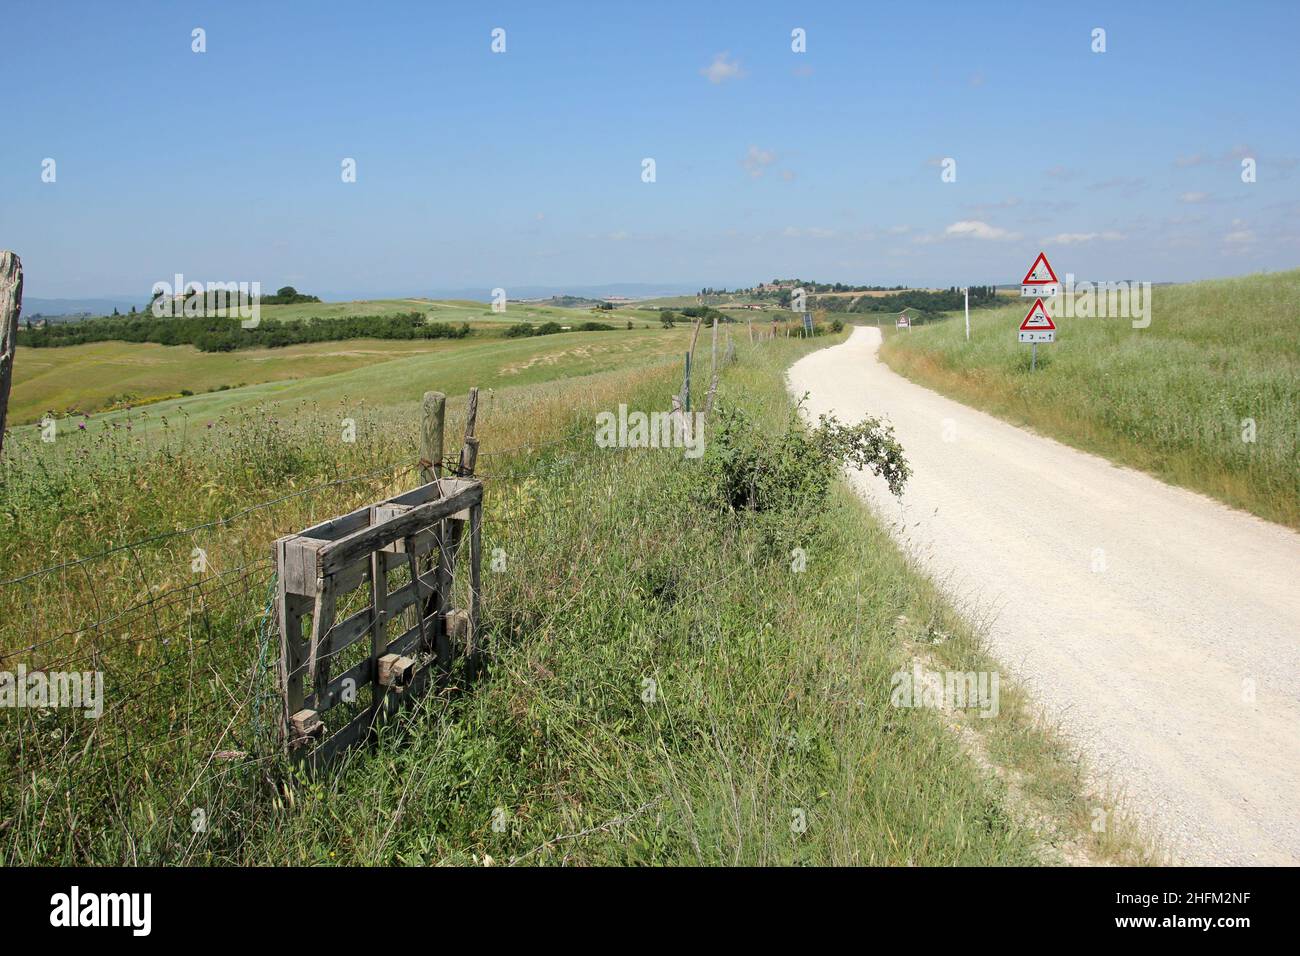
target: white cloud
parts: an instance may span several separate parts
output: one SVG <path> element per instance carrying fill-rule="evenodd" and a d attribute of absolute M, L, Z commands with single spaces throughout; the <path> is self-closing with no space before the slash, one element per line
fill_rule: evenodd
<path fill-rule="evenodd" d="M 701 69 L 700 73 L 706 77 L 711 83 L 720 84 L 728 80 L 737 79 L 744 75 L 739 61 L 731 59 L 728 52 L 723 52 L 715 55 L 713 61 L 706 67 Z"/>
<path fill-rule="evenodd" d="M 944 231 L 945 237 L 962 238 L 969 238 L 992 241 L 1017 239 L 1020 235 L 978 220 L 962 220 L 949 225 Z"/>
<path fill-rule="evenodd" d="M 788 226 L 783 231 L 783 235 L 789 238 L 803 238 L 822 239 L 833 238 L 836 234 L 834 230 L 818 227 L 798 227 Z"/>
<path fill-rule="evenodd" d="M 775 152 L 760 148 L 755 145 L 750 145 L 745 156 L 740 162 L 754 179 L 763 175 L 767 167 L 773 164 L 777 158 Z"/>
<path fill-rule="evenodd" d="M 1045 246 L 1072 246 L 1080 242 L 1096 242 L 1098 238 L 1103 242 L 1118 242 L 1127 237 L 1122 233 L 1110 232 L 1106 233 L 1058 233 L 1042 240 Z"/>
<path fill-rule="evenodd" d="M 1206 202 L 1209 198 L 1208 194 L 1204 192 L 1192 191 L 1194 192 L 1185 192 L 1180 195 L 1180 202 L 1188 204 L 1194 204 Z"/>
<path fill-rule="evenodd" d="M 1255 233 L 1250 229 L 1246 227 L 1245 221 L 1240 219 L 1233 219 L 1232 224 L 1234 230 L 1225 235 L 1223 240 L 1226 244 L 1235 245 L 1245 245 L 1253 243 L 1256 241 Z"/>

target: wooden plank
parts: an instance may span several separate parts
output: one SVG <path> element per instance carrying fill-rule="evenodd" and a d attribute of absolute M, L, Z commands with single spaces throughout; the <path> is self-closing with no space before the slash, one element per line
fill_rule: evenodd
<path fill-rule="evenodd" d="M 417 506 L 381 524 L 361 529 L 321 549 L 318 559 L 318 576 L 322 577 L 332 575 L 353 561 L 401 537 L 407 537 L 482 500 L 482 485 L 476 482 L 469 487 L 449 497 Z"/>
<path fill-rule="evenodd" d="M 467 643 L 467 653 L 471 658 L 476 657 L 479 652 L 479 637 L 481 590 L 481 553 L 482 507 L 480 502 L 471 509 L 470 530 L 470 601 Z"/>
<path fill-rule="evenodd" d="M 364 636 L 371 633 L 373 621 L 373 604 L 367 605 L 335 625 L 326 639 L 320 653 L 332 658 Z M 410 581 L 389 593 L 387 597 L 387 618 L 391 619 L 412 604 L 415 599 L 415 589 Z M 426 592 L 432 586 L 427 580 L 427 575 L 423 575 L 421 581 Z M 403 561 L 407 560 L 403 554 L 396 556 Z"/>
<path fill-rule="evenodd" d="M 305 706 L 304 679 L 305 646 L 301 636 L 301 623 L 311 604 L 303 597 L 291 594 L 286 590 L 284 578 L 280 576 L 277 580 L 276 610 L 280 631 L 280 652 L 279 683 L 285 708 L 283 717 L 286 721 L 293 714 Z M 283 538 L 275 544 L 277 567 L 282 558 Z"/>
<path fill-rule="evenodd" d="M 313 690 L 328 683 L 329 658 L 323 654 L 326 642 L 334 625 L 335 605 L 335 593 L 327 581 L 325 586 L 317 595 L 313 603 L 311 635 L 307 654 L 306 671 L 311 674 Z"/>
<path fill-rule="evenodd" d="M 0 250 L 0 454 L 2 454 L 8 402 L 12 383 L 13 365 L 16 355 L 18 324 L 21 311 L 23 288 L 23 274 L 21 260 L 14 252 Z"/>
<path fill-rule="evenodd" d="M 387 622 L 389 613 L 387 576 L 383 568 L 383 558 L 381 553 L 375 552 L 371 554 L 372 570 L 372 598 L 370 611 L 371 654 L 369 659 L 371 663 L 371 674 L 377 676 L 379 659 L 384 656 L 385 652 Z M 371 707 L 372 716 L 376 715 L 382 705 L 382 698 L 387 690 L 375 682 L 373 689 Z"/>
<path fill-rule="evenodd" d="M 343 691 L 350 685 L 359 688 L 375 680 L 377 676 L 375 660 L 368 656 L 334 678 L 318 692 L 307 696 L 305 705 L 323 713 L 342 702 Z M 413 625 L 386 646 L 385 653 L 412 656 L 418 656 L 420 633 L 418 625 Z M 426 618 L 426 628 L 431 628 L 435 622 L 432 618 Z"/>
<path fill-rule="evenodd" d="M 368 737 L 371 729 L 372 715 L 368 709 L 358 713 L 343 727 L 310 752 L 298 751 L 313 769 L 321 769 L 329 765 L 347 749 Z"/>
<path fill-rule="evenodd" d="M 345 515 L 329 519 L 306 529 L 291 537 L 313 538 L 328 541 L 335 541 L 369 524 L 372 505 L 365 505 Z M 392 497 L 378 504 L 413 506 L 450 495 L 468 486 L 470 482 L 444 478 L 440 482 L 431 480 L 411 490 Z"/>

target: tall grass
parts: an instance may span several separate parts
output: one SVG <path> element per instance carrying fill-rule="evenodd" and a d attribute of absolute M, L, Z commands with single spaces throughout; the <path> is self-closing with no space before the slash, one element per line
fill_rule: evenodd
<path fill-rule="evenodd" d="M 1015 331 L 1027 308 L 1025 304 L 972 315 L 972 340 L 967 344 L 961 320 L 924 326 L 887 337 L 882 356 L 897 371 L 945 394 L 1079 447 L 1150 472 L 1169 482 L 1200 491 L 1273 521 L 1300 528 L 1300 270 L 1154 289 L 1150 327 L 1135 330 L 1127 318 L 1058 319 L 1057 343 L 1038 348 L 1038 370 L 1029 371 L 1029 347 L 1018 343 Z"/>
<path fill-rule="evenodd" d="M 1029 818 L 948 728 L 955 716 L 889 706 L 891 675 L 922 652 L 981 662 L 976 635 L 907 564 L 885 533 L 842 485 L 811 507 L 822 520 L 781 525 L 710 508 L 700 489 L 706 470 L 672 450 L 600 449 L 594 444 L 594 413 L 619 405 L 662 410 L 678 381 L 676 367 L 649 367 L 501 393 L 479 413 L 486 489 L 484 603 L 489 667 L 482 677 L 421 701 L 337 771 L 309 779 L 290 772 L 264 744 L 273 692 L 267 681 L 266 558 L 273 537 L 410 486 L 418 420 L 414 402 L 359 423 L 355 445 L 338 441 L 331 409 L 305 409 L 286 420 L 230 419 L 185 440 L 112 434 L 60 449 L 30 441 L 6 459 L 0 569 L 15 584 L 0 585 L 0 667 L 82 664 L 106 671 L 107 710 L 99 722 L 64 712 L 3 712 L 0 860 L 6 863 L 393 863 L 1020 864 L 1054 858 L 1046 848 L 1086 817 L 1081 770 L 1011 697 L 990 747 L 1032 772 L 1051 814 Z M 790 340 L 742 350 L 718 397 L 770 431 L 789 422 L 781 370 L 814 344 Z M 52 561 L 69 561 L 147 536 L 151 543 L 27 578 Z M 794 570 L 785 533 L 796 534 L 807 568 Z M 191 571 L 193 547 L 207 550 L 209 572 Z M 292 494 L 276 504 L 219 523 L 255 503 Z M 940 630 L 952 638 L 939 650 L 927 640 Z M 233 569 L 255 567 L 236 584 Z"/>

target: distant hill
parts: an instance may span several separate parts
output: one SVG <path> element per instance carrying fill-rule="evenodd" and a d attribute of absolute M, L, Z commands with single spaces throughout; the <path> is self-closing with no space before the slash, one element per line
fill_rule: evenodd
<path fill-rule="evenodd" d="M 115 308 L 125 315 L 134 306 L 140 311 L 146 310 L 148 299 L 137 301 L 120 298 L 96 298 L 76 299 L 24 297 L 22 308 L 22 319 L 45 317 L 77 317 L 110 315 Z"/>
<path fill-rule="evenodd" d="M 584 309 L 594 308 L 603 304 L 603 300 L 569 295 L 556 295 L 547 299 L 531 300 L 541 304 L 559 308 Z"/>

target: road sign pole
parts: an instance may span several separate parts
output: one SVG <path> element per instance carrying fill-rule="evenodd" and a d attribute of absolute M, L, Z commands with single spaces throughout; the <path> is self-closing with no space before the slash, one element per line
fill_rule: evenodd
<path fill-rule="evenodd" d="M 970 341 L 970 324 L 969 301 L 969 287 L 964 288 L 965 298 L 965 328 L 966 340 Z"/>
<path fill-rule="evenodd" d="M 1031 344 L 1031 372 L 1036 369 L 1036 364 L 1037 342 Z"/>

